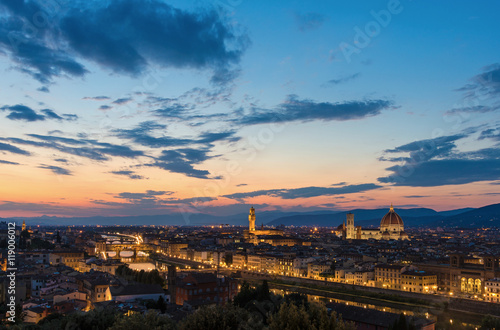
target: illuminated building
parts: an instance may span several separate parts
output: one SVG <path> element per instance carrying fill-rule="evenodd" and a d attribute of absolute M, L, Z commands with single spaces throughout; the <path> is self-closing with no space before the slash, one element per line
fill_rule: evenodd
<path fill-rule="evenodd" d="M 407 240 L 408 236 L 404 231 L 404 224 L 401 218 L 394 210 L 392 203 L 389 212 L 381 219 L 380 228 L 364 228 L 354 225 L 354 214 L 350 213 L 346 214 L 346 223 L 342 225 L 343 237 L 346 239 L 371 239 L 382 240 L 380 239 L 388 240 L 392 239 L 397 240 Z"/>

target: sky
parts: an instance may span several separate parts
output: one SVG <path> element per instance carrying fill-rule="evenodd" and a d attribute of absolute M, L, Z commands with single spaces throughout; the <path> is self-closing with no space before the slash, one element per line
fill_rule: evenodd
<path fill-rule="evenodd" d="M 252 204 L 257 210 L 306 211 L 388 207 L 392 202 L 396 208 L 427 207 L 438 211 L 466 207 L 478 207 L 498 202 L 500 178 L 500 31 L 498 27 L 499 2 L 491 0 L 478 2 L 460 1 L 264 1 L 230 0 L 201 1 L 119 0 L 109 1 L 29 0 L 0 0 L 0 217 L 23 216 L 72 216 L 143 215 L 177 213 L 204 213 L 224 215 L 246 212 Z"/>

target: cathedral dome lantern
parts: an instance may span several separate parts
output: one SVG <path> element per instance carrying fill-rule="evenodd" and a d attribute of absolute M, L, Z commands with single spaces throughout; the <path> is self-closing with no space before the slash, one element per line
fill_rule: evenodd
<path fill-rule="evenodd" d="M 387 230 L 391 231 L 392 230 L 403 231 L 404 225 L 403 221 L 399 215 L 395 212 L 393 207 L 391 203 L 391 206 L 389 212 L 383 217 L 381 221 L 380 226 L 381 231 Z"/>

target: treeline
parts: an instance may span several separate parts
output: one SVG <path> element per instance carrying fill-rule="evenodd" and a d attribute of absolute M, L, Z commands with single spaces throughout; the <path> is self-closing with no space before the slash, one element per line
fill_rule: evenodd
<path fill-rule="evenodd" d="M 296 305 L 293 300 L 287 301 L 283 300 L 279 306 L 274 312 L 267 315 L 252 309 L 242 308 L 229 302 L 223 306 L 204 306 L 179 322 L 175 322 L 167 315 L 150 309 L 146 314 L 134 313 L 128 317 L 113 309 L 95 309 L 85 313 L 79 312 L 66 315 L 52 314 L 43 319 L 36 325 L 21 324 L 7 327 L 0 325 L 0 329 L 44 330 L 70 329 L 75 330 L 130 330 L 145 329 L 168 330 L 204 330 L 215 329 L 226 330 L 235 329 L 274 330 L 290 329 L 319 330 L 352 330 L 356 328 L 351 324 L 346 324 L 334 313 L 329 314 L 325 306 L 316 303 Z M 265 299 L 259 302 L 264 303 Z"/>
<path fill-rule="evenodd" d="M 144 302 L 147 307 L 153 309 L 144 314 L 136 313 L 128 317 L 113 309 L 95 309 L 85 313 L 79 312 L 66 315 L 56 314 L 51 314 L 35 325 L 31 324 L 5 325 L 0 326 L 0 330 L 8 329 L 39 330 L 55 330 L 60 329 L 85 330 L 89 329 L 96 330 L 125 330 L 146 329 L 169 330 L 198 330 L 213 329 L 224 330 L 234 329 L 273 330 L 289 329 L 322 330 L 352 330 L 357 328 L 351 323 L 344 322 L 335 312 L 329 313 L 324 304 L 308 302 L 307 296 L 296 293 L 284 296 L 272 294 L 265 280 L 262 285 L 252 288 L 248 283 L 244 282 L 239 293 L 232 302 L 224 305 L 202 307 L 179 322 L 174 322 L 168 314 L 164 314 L 166 306 L 163 300 Z M 393 330 L 410 330 L 415 328 L 406 319 L 402 314 L 399 319 L 389 328 Z M 483 321 L 481 330 L 499 328 L 498 318 L 486 317 Z M 472 328 L 456 324 L 449 324 L 442 329 L 453 330 L 467 330 Z"/>
<path fill-rule="evenodd" d="M 130 281 L 134 281 L 139 283 L 150 284 L 158 284 L 163 287 L 165 284 L 165 279 L 159 274 L 158 270 L 146 271 L 142 270 L 138 271 L 130 269 L 127 265 L 120 265 L 116 270 L 116 275 L 120 276 Z"/>

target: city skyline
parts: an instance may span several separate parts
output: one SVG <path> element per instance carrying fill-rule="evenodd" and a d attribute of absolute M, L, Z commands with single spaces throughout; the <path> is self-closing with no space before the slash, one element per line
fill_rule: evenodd
<path fill-rule="evenodd" d="M 0 217 L 52 215 L 65 216 L 147 215 L 174 212 L 198 212 L 223 215 L 246 212 L 251 204 L 260 210 L 347 210 L 357 208 L 388 208 L 392 201 L 396 208 L 429 207 L 439 211 L 467 207 L 479 207 L 498 202 L 500 178 L 499 140 L 500 78 L 499 42 L 496 18 L 500 4 L 492 1 L 478 4 L 445 1 L 431 6 L 415 1 L 366 1 L 358 4 L 326 3 L 219 1 L 154 1 L 75 2 L 53 1 L 50 6 L 36 1 L 17 3 L 0 1 L 0 112 L 2 123 L 0 142 L 1 196 Z"/>

